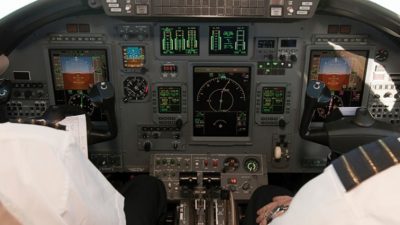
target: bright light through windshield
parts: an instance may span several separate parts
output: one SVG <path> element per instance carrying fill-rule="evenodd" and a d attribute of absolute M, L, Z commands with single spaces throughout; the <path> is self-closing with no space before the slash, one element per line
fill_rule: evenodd
<path fill-rule="evenodd" d="M 383 7 L 387 9 L 392 11 L 397 14 L 400 15 L 400 1 L 396 0 L 368 0 L 382 6 Z"/>
<path fill-rule="evenodd" d="M 0 19 L 1 19 L 7 15 L 17 10 L 22 7 L 36 1 L 38 0 L 15 0 L 7 1 L 6 4 L 4 0 L 3 0 L 0 9 Z"/>

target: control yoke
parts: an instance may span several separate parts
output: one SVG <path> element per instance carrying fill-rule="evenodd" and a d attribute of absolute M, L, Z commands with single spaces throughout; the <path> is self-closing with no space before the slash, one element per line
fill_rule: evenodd
<path fill-rule="evenodd" d="M 8 121 L 6 109 L 6 104 L 9 100 L 11 96 L 11 92 L 12 86 L 11 82 L 8 80 L 0 80 L 0 123 L 3 123 Z"/>
<path fill-rule="evenodd" d="M 324 122 L 322 127 L 314 128 L 310 127 L 316 108 L 328 104 L 331 97 L 330 91 L 322 81 L 310 80 L 307 87 L 304 108 L 300 128 L 300 136 L 304 139 L 327 146 L 335 153 L 343 154 L 361 145 L 369 143 L 388 136 L 400 136 L 400 128 L 374 119 L 367 109 L 362 107 L 356 110 L 356 116 L 347 117 L 343 117 L 337 120 L 330 122 Z"/>
<path fill-rule="evenodd" d="M 87 120 L 87 128 L 88 144 L 90 145 L 114 139 L 117 135 L 118 131 L 116 119 L 115 108 L 115 92 L 113 87 L 110 82 L 101 82 L 96 84 L 90 89 L 88 94 L 91 99 L 95 105 L 102 108 L 106 116 L 107 120 L 107 126 L 92 122 L 88 116 L 86 116 Z M 58 106 L 52 106 L 48 108 L 42 118 L 43 119 L 48 121 L 57 122 L 63 119 L 67 116 L 77 115 L 84 114 L 82 110 L 76 107 L 69 105 L 62 105 Z"/>

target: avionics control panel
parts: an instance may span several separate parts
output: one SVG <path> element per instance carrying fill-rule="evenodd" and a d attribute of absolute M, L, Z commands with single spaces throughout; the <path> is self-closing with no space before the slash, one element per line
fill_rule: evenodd
<path fill-rule="evenodd" d="M 281 0 L 198 0 L 125 0 L 102 0 L 103 7 L 107 15 L 116 16 L 133 16 L 144 17 L 148 16 L 167 17 L 198 16 L 216 17 L 271 18 L 310 18 L 313 16 L 319 1 L 320 0 L 293 0 L 289 1 Z"/>
<path fill-rule="evenodd" d="M 188 174 L 192 174 L 191 178 L 193 181 L 193 187 L 202 186 L 206 186 L 210 179 L 219 181 L 222 189 L 229 190 L 233 192 L 235 200 L 249 199 L 255 188 L 261 185 L 267 184 L 266 167 L 266 160 L 265 155 L 259 154 L 171 154 L 155 154 L 151 156 L 150 174 L 159 178 L 163 181 L 167 191 L 167 196 L 169 200 L 179 200 L 183 198 L 184 192 L 184 188 L 182 184 L 182 180 Z"/>

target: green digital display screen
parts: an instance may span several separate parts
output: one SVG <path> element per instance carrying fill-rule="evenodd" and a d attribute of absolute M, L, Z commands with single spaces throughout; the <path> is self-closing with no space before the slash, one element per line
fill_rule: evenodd
<path fill-rule="evenodd" d="M 261 113 L 266 114 L 282 114 L 284 113 L 285 103 L 285 98 L 286 88 L 284 87 L 264 87 L 262 90 L 262 98 Z"/>
<path fill-rule="evenodd" d="M 199 55 L 199 27 L 195 26 L 160 26 L 160 51 L 161 55 L 166 55 L 170 56 L 177 55 Z"/>
<path fill-rule="evenodd" d="M 210 41 L 209 46 L 209 55 L 224 55 L 243 56 L 248 54 L 248 26 L 209 26 L 209 37 Z"/>
<path fill-rule="evenodd" d="M 158 88 L 158 105 L 159 113 L 162 114 L 162 113 L 169 114 L 176 114 L 181 113 L 181 87 L 173 86 L 161 86 L 159 87 Z"/>

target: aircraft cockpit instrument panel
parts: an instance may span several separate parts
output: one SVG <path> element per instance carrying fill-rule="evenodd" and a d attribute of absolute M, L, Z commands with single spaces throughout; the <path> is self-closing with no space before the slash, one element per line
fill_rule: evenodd
<path fill-rule="evenodd" d="M 171 163 L 184 158 L 193 160 L 193 166 L 206 170 L 222 168 L 225 160 L 235 156 L 242 165 L 247 159 L 245 155 L 256 156 L 259 166 L 271 173 L 289 173 L 320 172 L 325 166 L 328 149 L 302 139 L 299 132 L 307 80 L 319 80 L 326 83 L 333 96 L 330 104 L 316 111 L 312 128 L 318 128 L 336 107 L 350 115 L 357 107 L 367 107 L 374 117 L 389 123 L 400 124 L 400 64 L 396 63 L 400 51 L 398 46 L 392 39 L 382 39 L 384 33 L 367 23 L 341 16 L 314 14 L 318 7 L 326 7 L 317 0 L 225 0 L 221 1 L 187 0 L 107 0 L 79 1 L 89 5 L 87 13 L 71 14 L 44 24 L 26 37 L 9 55 L 11 63 L 6 75 L 12 82 L 14 88 L 6 107 L 7 115 L 13 118 L 40 116 L 51 105 L 72 104 L 84 110 L 97 124 L 104 124 L 105 116 L 91 101 L 87 94 L 88 87 L 100 81 L 109 81 L 115 88 L 115 111 L 118 134 L 115 140 L 91 146 L 89 152 L 94 164 L 104 171 L 121 171 L 150 172 L 149 159 L 151 154 L 158 154 L 154 161 L 163 176 L 163 167 L 180 167 Z M 163 159 L 169 160 L 170 164 L 163 164 Z M 99 13 L 102 4 L 105 13 Z"/>

